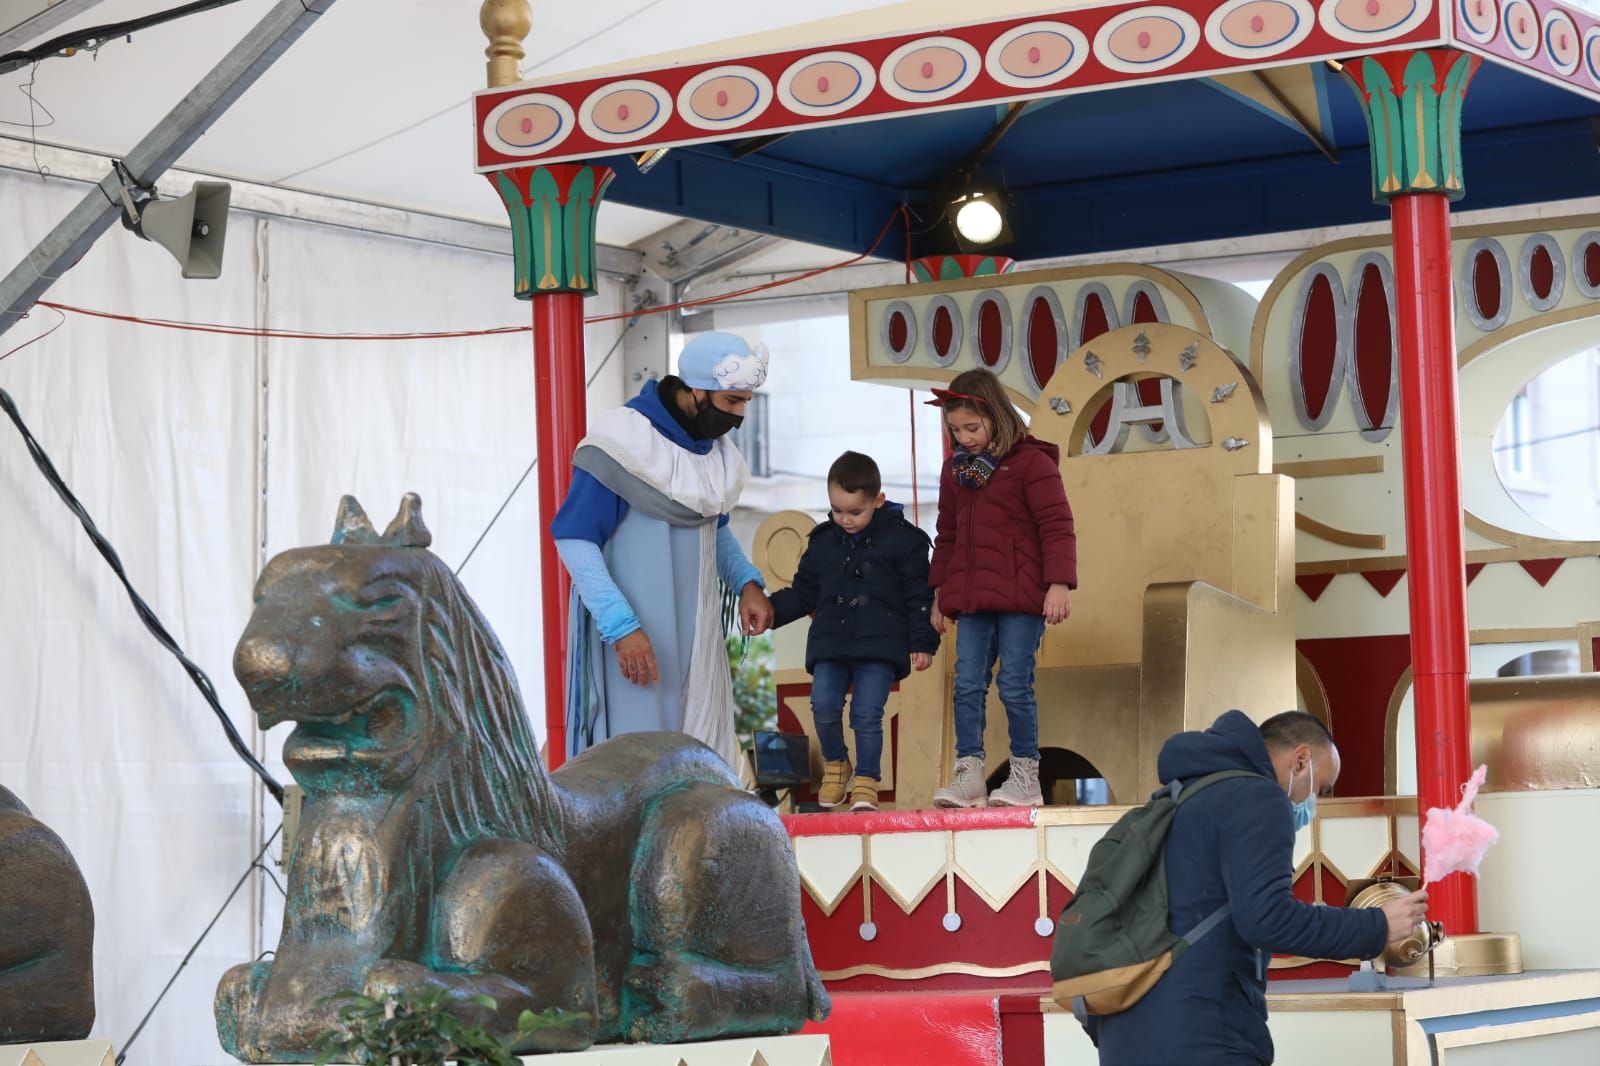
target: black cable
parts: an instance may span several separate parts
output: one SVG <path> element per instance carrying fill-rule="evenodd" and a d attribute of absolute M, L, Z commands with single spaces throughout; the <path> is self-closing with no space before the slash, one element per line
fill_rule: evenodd
<path fill-rule="evenodd" d="M 98 529 L 90 516 L 62 479 L 47 454 L 25 424 L 11 395 L 0 387 L 0 407 L 10 418 L 22 436 L 30 456 L 54 491 L 77 518 L 92 542 L 122 583 L 140 619 L 161 645 L 177 658 L 220 722 L 234 750 L 261 780 L 273 797 L 282 805 L 284 798 L 283 788 L 251 752 L 223 708 L 213 684 L 204 671 L 185 654 L 158 617 L 131 584 L 121 560 L 114 548 Z"/>
<path fill-rule="evenodd" d="M 165 996 L 195 953 L 215 926 L 254 870 L 258 867 L 267 850 L 282 830 L 281 822 L 264 843 L 210 922 L 182 959 L 164 987 L 131 1035 L 122 1045 L 122 1050 L 115 1058 L 115 1066 L 123 1066 L 129 1049 L 141 1033 Z"/>
<path fill-rule="evenodd" d="M 75 30 L 58 36 L 32 48 L 0 55 L 0 74 L 4 74 L 39 60 L 55 56 L 69 48 L 76 48 L 102 43 L 109 39 L 124 36 L 190 15 L 233 4 L 239 0 L 196 0 L 178 7 L 129 20 Z"/>

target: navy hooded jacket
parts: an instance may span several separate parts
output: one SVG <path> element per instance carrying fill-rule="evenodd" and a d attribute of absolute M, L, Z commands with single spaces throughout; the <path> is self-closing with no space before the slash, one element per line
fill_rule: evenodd
<path fill-rule="evenodd" d="M 868 526 L 855 536 L 848 534 L 829 518 L 813 529 L 792 586 L 772 594 L 776 627 L 815 613 L 807 638 L 806 669 L 812 673 L 818 661 L 880 660 L 894 665 L 899 680 L 909 675 L 911 652 L 936 653 L 940 641 L 930 622 L 933 594 L 928 582 L 930 542 L 927 535 L 905 518 L 901 505 L 887 502 L 877 510 Z"/>
<path fill-rule="evenodd" d="M 1229 917 L 1182 955 L 1144 998 L 1124 1013 L 1092 1019 L 1102 1066 L 1252 1066 L 1273 1062 L 1273 1047 L 1266 1023 L 1265 974 L 1272 953 L 1329 959 L 1374 958 L 1387 942 L 1387 921 L 1381 909 L 1352 910 L 1301 903 L 1292 896 L 1294 832 L 1291 805 L 1279 783 L 1259 728 L 1240 711 L 1229 711 L 1204 732 L 1183 732 L 1167 740 L 1157 761 L 1160 780 L 1191 781 L 1220 770 L 1244 769 L 1262 776 L 1219 781 L 1180 806 L 1166 841 L 1170 928 L 1181 935 L 1225 903 L 1232 905 Z"/>

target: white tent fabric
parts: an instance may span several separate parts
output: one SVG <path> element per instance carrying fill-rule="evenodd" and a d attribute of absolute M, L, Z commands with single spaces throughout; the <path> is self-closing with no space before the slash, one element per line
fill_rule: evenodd
<path fill-rule="evenodd" d="M 133 582 L 190 656 L 209 672 L 235 725 L 287 782 L 278 754 L 287 727 L 262 738 L 231 671 L 232 648 L 250 613 L 253 579 L 266 557 L 293 546 L 326 541 L 340 494 L 355 492 L 379 524 L 387 521 L 404 491 L 420 492 L 438 555 L 458 566 L 532 459 L 535 438 L 530 341 L 526 335 L 403 343 L 281 341 L 187 333 L 72 316 L 53 336 L 0 361 L 0 378 L 61 473 L 121 555 Z M 35 468 L 11 425 L 0 423 L 0 677 L 0 779 L 65 840 L 86 876 L 96 909 L 96 1035 L 122 1044 L 279 820 L 277 808 L 228 747 L 220 726 L 175 661 L 144 631 L 114 576 Z M 216 282 L 182 282 L 165 251 L 120 232 L 108 233 L 48 295 L 52 300 L 150 317 L 339 331 L 465 328 L 525 323 L 528 307 L 512 298 L 509 259 L 340 229 L 235 214 L 231 220 L 224 276 Z M 277 889 L 259 874 L 231 905 L 132 1049 L 128 1062 L 167 1065 L 225 1062 L 215 1037 L 210 1000 L 221 971 L 274 945 L 281 913 Z M 535 731 L 543 734 L 535 477 L 530 475 L 462 574 L 516 664 Z M 82 186 L 0 174 L 0 258 L 14 264 L 82 194 Z M 596 408 L 621 400 L 621 358 L 607 363 L 590 394 Z M 58 314 L 42 308 L 0 340 L 0 354 L 52 325 Z M 591 374 L 618 335 L 619 323 L 590 327 Z M 622 287 L 608 278 L 587 313 L 619 310 Z"/>

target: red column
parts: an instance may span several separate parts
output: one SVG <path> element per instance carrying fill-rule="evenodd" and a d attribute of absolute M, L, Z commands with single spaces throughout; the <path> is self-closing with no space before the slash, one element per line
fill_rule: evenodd
<path fill-rule="evenodd" d="M 1391 205 L 1400 369 L 1401 429 L 1416 727 L 1419 811 L 1455 807 L 1470 771 L 1470 719 L 1464 547 L 1449 202 L 1464 196 L 1459 126 L 1465 93 L 1480 59 L 1448 48 L 1384 53 L 1347 61 L 1340 70 L 1362 104 L 1367 126 L 1374 200 Z M 1433 886 L 1429 915 L 1455 934 L 1477 932 L 1476 882 L 1458 873 Z"/>
<path fill-rule="evenodd" d="M 1434 807 L 1453 808 L 1471 771 L 1468 636 L 1460 462 L 1458 393 L 1448 201 L 1443 193 L 1406 193 L 1391 199 L 1400 368 L 1402 449 L 1414 690 L 1419 815 Z M 1431 888 L 1430 913 L 1452 933 L 1477 932 L 1476 883 L 1465 874 L 1453 874 Z"/>
<path fill-rule="evenodd" d="M 571 457 L 586 430 L 583 294 L 576 292 L 537 293 L 531 298 L 537 415 L 538 495 L 541 534 L 539 541 L 545 675 L 546 761 L 552 770 L 564 761 L 566 746 L 565 719 L 565 660 L 568 643 L 568 607 L 570 579 L 558 557 L 548 529 L 571 484 Z"/>

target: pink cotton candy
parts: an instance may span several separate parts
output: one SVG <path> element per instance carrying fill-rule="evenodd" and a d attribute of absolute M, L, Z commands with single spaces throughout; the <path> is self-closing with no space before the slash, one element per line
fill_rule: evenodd
<path fill-rule="evenodd" d="M 1488 849 L 1498 838 L 1497 830 L 1470 811 L 1476 796 L 1486 779 L 1487 769 L 1485 765 L 1478 768 L 1463 788 L 1462 800 L 1455 809 L 1433 808 L 1428 810 L 1421 837 L 1425 860 L 1424 883 L 1431 884 L 1456 871 L 1476 874 Z"/>

